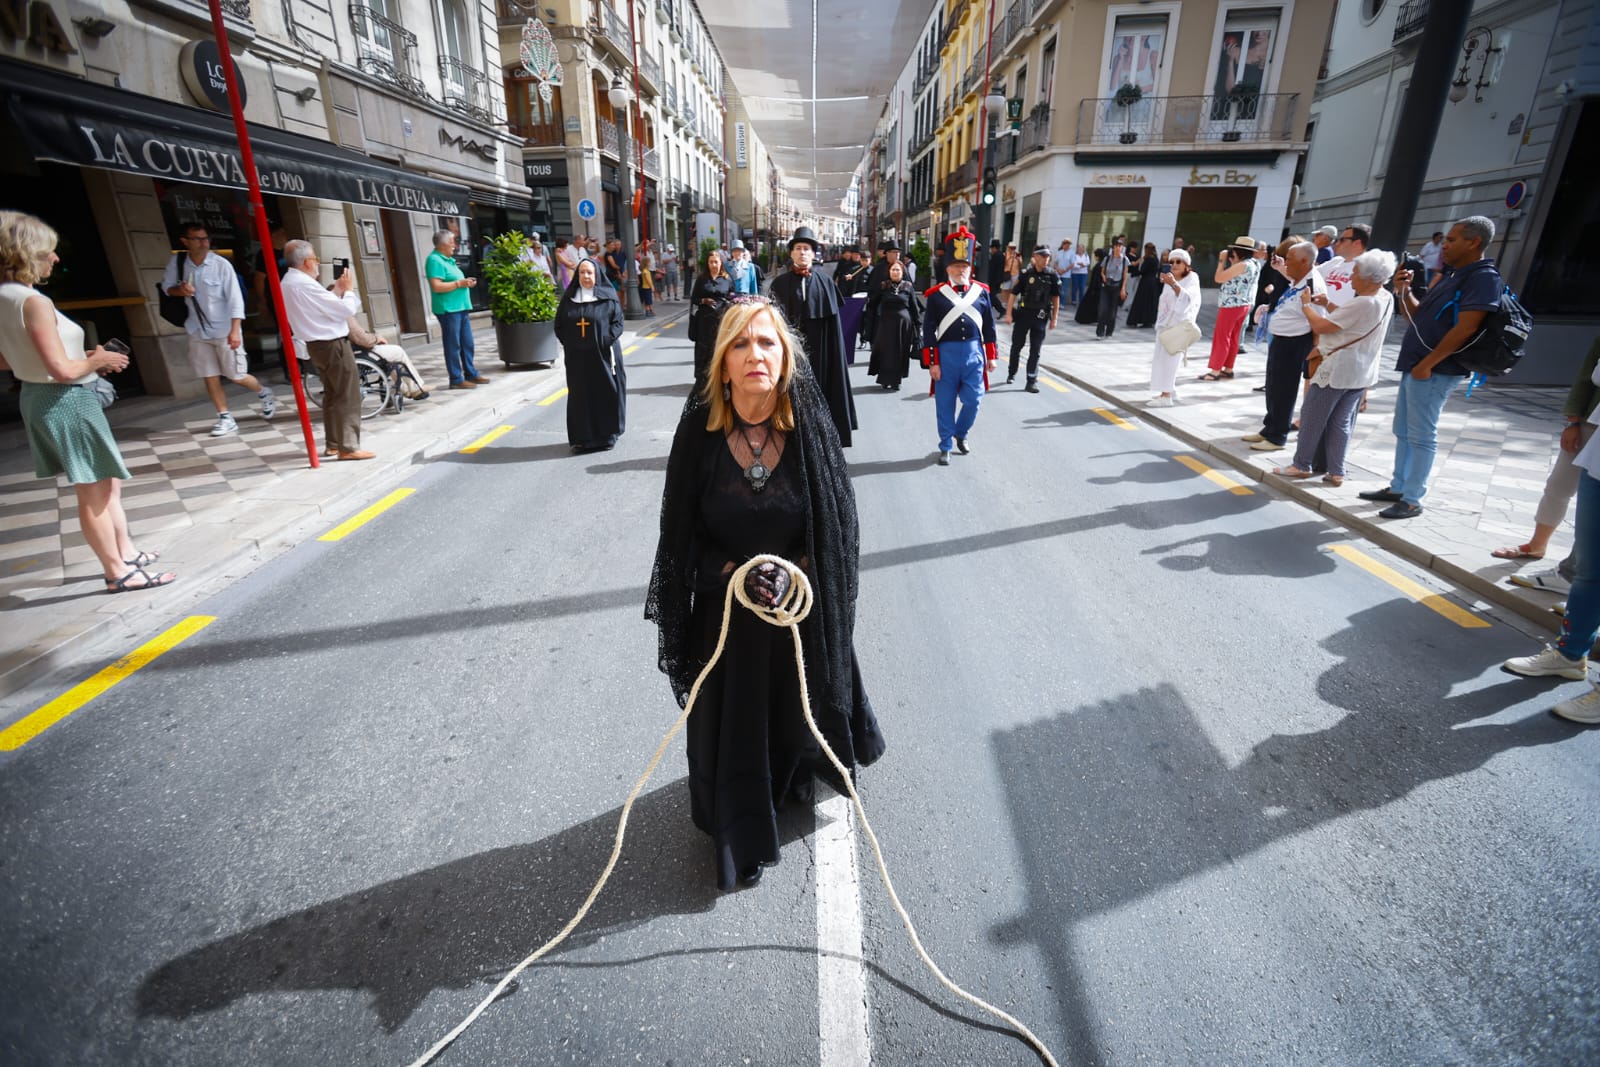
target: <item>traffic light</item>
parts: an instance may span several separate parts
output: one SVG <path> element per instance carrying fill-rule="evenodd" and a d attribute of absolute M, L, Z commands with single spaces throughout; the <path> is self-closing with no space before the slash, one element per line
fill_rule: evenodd
<path fill-rule="evenodd" d="M 997 173 L 994 168 L 990 167 L 984 170 L 982 190 L 982 203 L 986 206 L 991 205 L 996 201 L 997 181 Z"/>

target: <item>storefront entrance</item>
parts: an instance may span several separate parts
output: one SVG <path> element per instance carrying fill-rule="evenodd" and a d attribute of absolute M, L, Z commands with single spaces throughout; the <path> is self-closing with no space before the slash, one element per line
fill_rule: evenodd
<path fill-rule="evenodd" d="M 1253 188 L 1231 189 L 1188 188 L 1181 191 L 1175 234 L 1184 238 L 1203 287 L 1215 287 L 1214 274 L 1219 252 L 1240 236 L 1249 234 L 1257 190 Z M 1273 235 L 1251 235 L 1270 242 Z"/>
<path fill-rule="evenodd" d="M 1132 188 L 1128 189 L 1084 189 L 1083 194 L 1083 206 L 1079 229 L 1079 243 L 1081 247 L 1091 250 L 1108 248 L 1116 235 L 1125 235 L 1129 248 L 1137 248 L 1143 244 L 1150 196 L 1149 188 Z"/>

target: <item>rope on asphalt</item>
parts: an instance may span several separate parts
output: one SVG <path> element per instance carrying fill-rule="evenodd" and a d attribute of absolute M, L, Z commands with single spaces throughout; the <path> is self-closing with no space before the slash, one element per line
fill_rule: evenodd
<path fill-rule="evenodd" d="M 893 886 L 878 839 L 872 828 L 850 774 L 819 729 L 812 716 L 799 625 L 809 614 L 814 600 L 810 583 L 798 566 L 776 555 L 759 555 L 750 560 L 730 574 L 716 649 L 694 682 L 684 709 L 662 740 L 645 771 L 632 788 L 621 811 L 609 860 L 581 907 L 556 935 L 522 961 L 456 1026 L 409 1066 L 425 1067 L 466 1031 L 493 1002 L 502 996 L 518 975 L 562 943 L 586 916 L 613 871 L 621 853 L 627 822 L 632 806 L 694 708 L 701 686 L 719 661 L 726 644 L 734 599 L 767 623 L 790 631 L 793 641 L 802 708 L 808 727 L 842 780 L 871 845 L 885 889 L 923 963 L 948 991 L 999 1019 L 1030 1043 L 1050 1067 L 1058 1067 L 1057 1061 L 1042 1040 L 1017 1018 L 960 987 L 945 975 L 925 949 L 911 919 Z M 790 586 L 778 604 L 769 607 L 753 603 L 744 587 L 748 572 L 766 562 L 784 568 L 790 579 Z"/>

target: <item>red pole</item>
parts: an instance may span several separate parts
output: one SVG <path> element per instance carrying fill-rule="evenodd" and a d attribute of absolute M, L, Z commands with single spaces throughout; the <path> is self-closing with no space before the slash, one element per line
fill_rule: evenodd
<path fill-rule="evenodd" d="M 640 135 L 635 137 L 639 190 L 637 219 L 639 219 L 642 241 L 649 241 L 648 198 L 645 194 L 647 182 L 643 165 L 643 115 L 638 56 L 638 38 L 635 21 L 635 0 L 629 0 L 628 6 L 631 47 L 633 62 L 633 84 L 634 102 L 638 107 L 639 123 L 634 132 Z"/>
<path fill-rule="evenodd" d="M 978 110 L 979 117 L 978 162 L 974 203 L 975 207 L 981 203 L 984 168 L 984 151 L 988 137 L 989 118 L 986 107 L 986 98 L 990 87 L 995 0 L 990 0 L 987 21 L 987 36 L 985 54 L 985 70 Z"/>
<path fill-rule="evenodd" d="M 320 467 L 319 457 L 282 292 L 272 251 L 271 237 L 231 54 L 219 0 L 209 0 L 211 20 L 226 83 L 243 167 L 248 183 L 251 208 L 267 268 L 268 282 L 276 313 L 285 359 L 299 414 L 311 468 Z"/>

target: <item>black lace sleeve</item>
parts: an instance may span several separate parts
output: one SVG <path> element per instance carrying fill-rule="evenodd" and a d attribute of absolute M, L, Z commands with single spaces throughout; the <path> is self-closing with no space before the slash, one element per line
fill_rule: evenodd
<path fill-rule="evenodd" d="M 663 492 L 659 540 L 645 606 L 645 618 L 658 625 L 658 666 L 667 677 L 680 706 L 685 705 L 695 677 L 692 649 L 692 618 L 697 561 L 695 501 L 698 497 L 702 453 L 706 439 L 706 407 L 692 394 L 681 416 L 670 453 Z"/>

